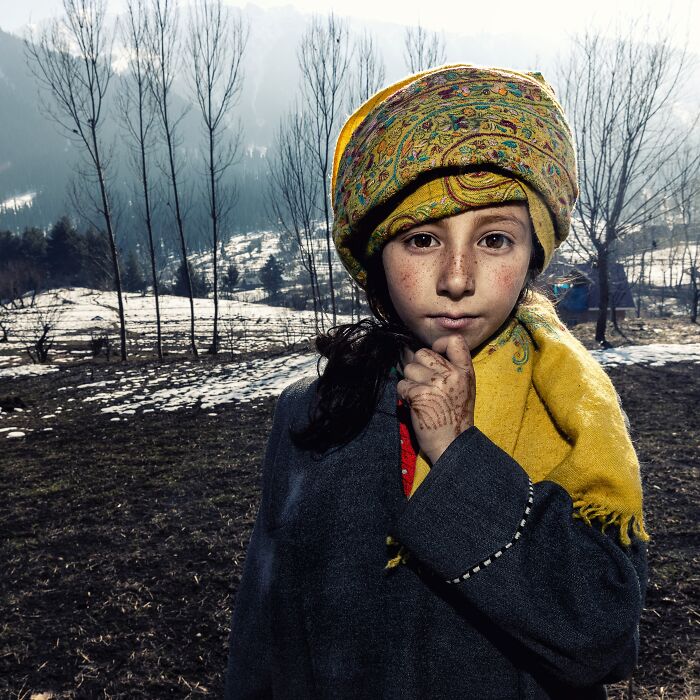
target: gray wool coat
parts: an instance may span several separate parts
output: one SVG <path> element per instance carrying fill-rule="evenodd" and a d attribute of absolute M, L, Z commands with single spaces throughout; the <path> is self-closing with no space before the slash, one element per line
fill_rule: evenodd
<path fill-rule="evenodd" d="M 396 377 L 389 377 L 367 429 L 348 445 L 328 451 L 317 461 L 291 444 L 288 428 L 303 425 L 317 382 L 308 377 L 287 388 L 279 398 L 264 461 L 261 504 L 248 549 L 233 615 L 225 694 L 227 700 L 331 698 L 348 700 L 473 698 L 486 699 L 606 698 L 604 684 L 626 678 L 634 670 L 638 652 L 638 624 L 645 598 L 647 576 L 645 544 L 637 540 L 623 549 L 611 528 L 604 533 L 572 517 L 572 499 L 561 486 L 546 480 L 533 485 L 522 467 L 474 427 L 464 432 L 446 449 L 410 500 L 404 496 L 401 477 Z M 389 533 L 411 552 L 408 562 L 390 570 L 384 568 L 393 551 L 385 543 Z"/>

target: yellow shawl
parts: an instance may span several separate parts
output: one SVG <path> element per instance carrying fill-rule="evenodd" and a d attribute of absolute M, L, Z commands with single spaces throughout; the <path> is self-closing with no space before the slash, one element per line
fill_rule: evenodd
<path fill-rule="evenodd" d="M 575 517 L 590 525 L 592 520 L 600 520 L 603 532 L 610 525 L 618 526 L 620 542 L 627 547 L 630 543 L 629 524 L 636 537 L 648 542 L 649 536 L 644 528 L 639 464 L 626 425 L 617 394 L 608 376 L 583 346 L 561 323 L 551 303 L 542 295 L 533 293 L 531 302 L 521 305 L 515 317 L 501 334 L 473 358 L 477 388 L 474 425 L 523 467 L 534 483 L 547 479 L 561 485 L 572 498 Z M 430 470 L 429 464 L 421 451 L 418 457 L 412 495 Z"/>

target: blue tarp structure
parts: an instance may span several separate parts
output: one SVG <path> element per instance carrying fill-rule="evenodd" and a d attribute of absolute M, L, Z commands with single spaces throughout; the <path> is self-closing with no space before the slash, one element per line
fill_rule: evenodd
<path fill-rule="evenodd" d="M 597 310 L 599 306 L 599 293 L 597 269 L 590 263 L 575 265 L 570 280 L 553 285 L 553 291 L 558 300 L 558 308 L 574 313 L 581 313 L 587 310 Z M 610 267 L 610 302 L 617 310 L 631 309 L 635 308 L 634 302 L 628 281 L 623 266 L 618 263 L 613 263 Z"/>
<path fill-rule="evenodd" d="M 588 286 L 583 284 L 575 285 L 572 283 L 555 284 L 553 288 L 556 297 L 561 299 L 558 304 L 558 308 L 574 312 L 582 312 L 588 310 L 589 290 Z"/>

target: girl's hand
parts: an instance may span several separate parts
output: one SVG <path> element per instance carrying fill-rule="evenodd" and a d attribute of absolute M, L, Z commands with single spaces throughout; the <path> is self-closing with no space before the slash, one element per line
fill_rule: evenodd
<path fill-rule="evenodd" d="M 469 349 L 463 337 L 459 335 L 449 335 L 437 339 L 432 346 L 432 350 L 423 347 L 415 353 L 406 350 L 409 360 L 404 367 L 404 379 L 398 382 L 397 389 L 399 396 L 409 404 L 412 423 L 420 447 L 433 465 L 453 440 L 474 424 L 474 409 L 476 389 L 475 376 Z M 446 358 L 441 353 L 447 354 Z"/>

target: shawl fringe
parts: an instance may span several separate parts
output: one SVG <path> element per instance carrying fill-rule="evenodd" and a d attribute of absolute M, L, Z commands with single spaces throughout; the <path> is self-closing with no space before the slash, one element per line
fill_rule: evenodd
<path fill-rule="evenodd" d="M 645 531 L 644 525 L 636 515 L 619 511 L 610 510 L 610 508 L 600 504 L 587 502 L 583 500 L 577 500 L 573 502 L 574 512 L 573 517 L 582 520 L 590 526 L 593 520 L 599 521 L 602 525 L 603 534 L 608 526 L 613 526 L 619 528 L 619 537 L 621 544 L 628 548 L 631 544 L 631 540 L 629 534 L 630 526 L 634 535 L 639 539 L 646 542 L 650 541 L 650 535 Z"/>

